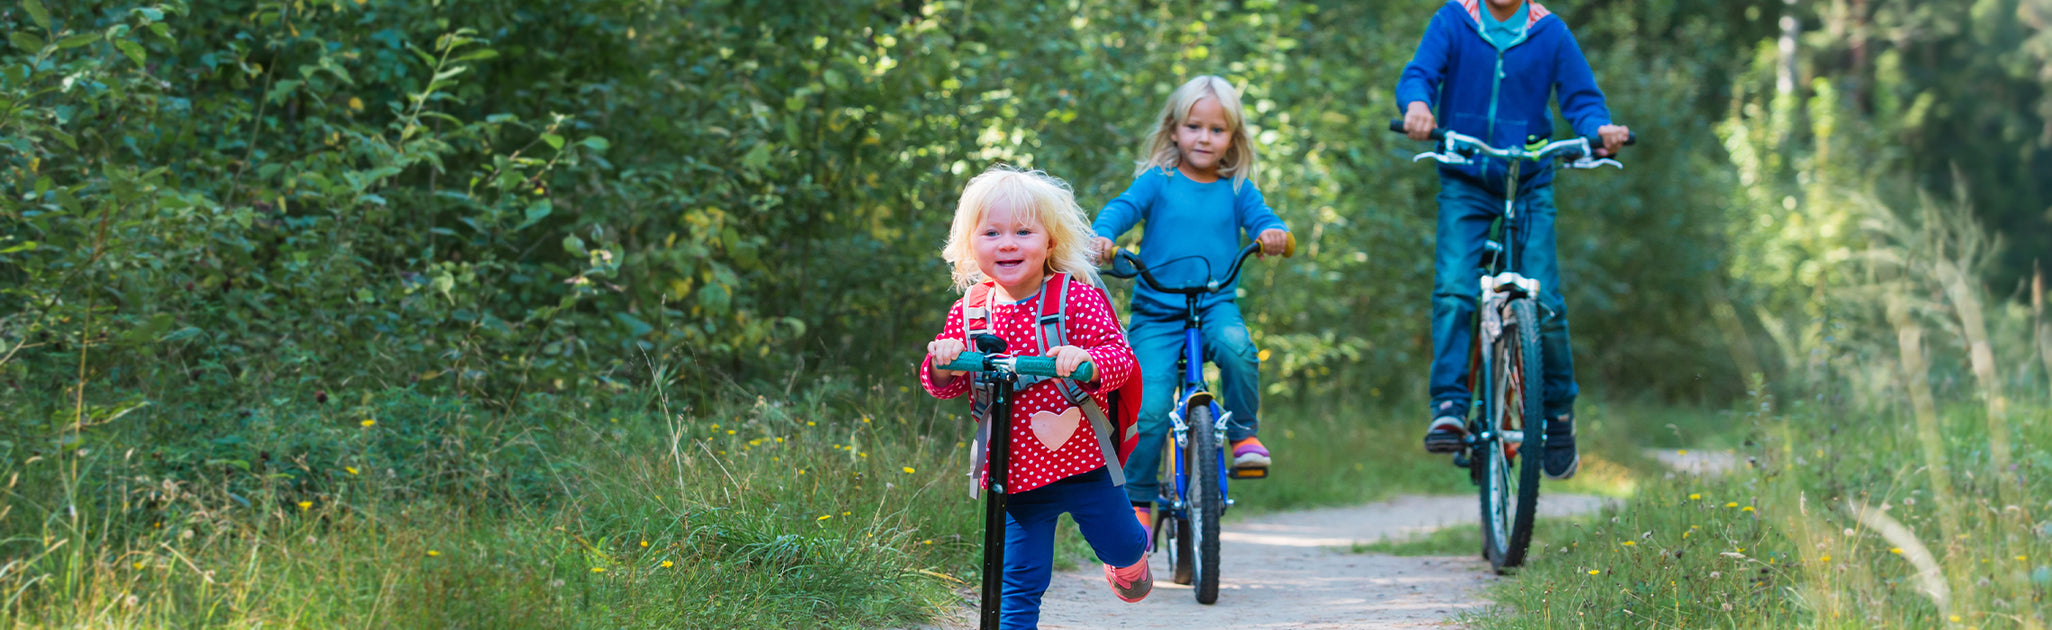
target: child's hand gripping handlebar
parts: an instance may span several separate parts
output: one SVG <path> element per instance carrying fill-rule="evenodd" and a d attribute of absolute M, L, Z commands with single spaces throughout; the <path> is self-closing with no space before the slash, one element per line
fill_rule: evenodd
<path fill-rule="evenodd" d="M 974 351 L 963 351 L 953 362 L 939 367 L 946 370 L 969 372 L 983 372 L 1000 368 L 1022 375 L 1065 378 L 1085 383 L 1094 379 L 1094 365 L 1088 362 L 1081 363 L 1070 375 L 1063 377 L 1057 373 L 1057 361 L 1056 357 L 1036 356 L 1021 357 L 992 355 Z"/>

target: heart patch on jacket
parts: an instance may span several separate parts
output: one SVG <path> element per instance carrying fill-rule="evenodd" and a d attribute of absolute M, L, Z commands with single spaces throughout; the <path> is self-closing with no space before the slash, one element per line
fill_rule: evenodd
<path fill-rule="evenodd" d="M 1072 406 L 1060 414 L 1043 411 L 1032 413 L 1029 422 L 1029 427 L 1036 438 L 1051 452 L 1056 451 L 1071 438 L 1080 426 L 1082 416 L 1080 408 Z"/>

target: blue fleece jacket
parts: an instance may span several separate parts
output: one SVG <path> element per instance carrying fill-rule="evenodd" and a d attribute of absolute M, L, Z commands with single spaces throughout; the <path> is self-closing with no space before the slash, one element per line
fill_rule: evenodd
<path fill-rule="evenodd" d="M 1412 61 L 1406 67 L 1395 89 L 1399 115 L 1414 101 L 1433 107 L 1439 126 L 1484 139 L 1496 146 L 1517 146 L 1553 137 L 1549 100 L 1557 88 L 1562 116 L 1570 122 L 1574 136 L 1595 137 L 1600 127 L 1611 124 L 1610 115 L 1586 59 L 1564 21 L 1536 2 L 1529 3 L 1524 36 L 1501 48 L 1492 43 L 1483 30 L 1483 0 L 1451 0 L 1432 17 Z M 1441 165 L 1442 172 L 1478 183 L 1491 191 L 1503 191 L 1508 163 L 1492 158 L 1464 167 Z M 1521 165 L 1520 190 L 1549 183 L 1554 175 L 1551 164 Z"/>
<path fill-rule="evenodd" d="M 1242 233 L 1251 238 L 1270 228 L 1288 230 L 1280 218 L 1266 205 L 1262 195 L 1252 182 L 1241 183 L 1236 191 L 1230 177 L 1200 184 L 1174 169 L 1155 168 L 1138 175 L 1126 191 L 1106 204 L 1093 223 L 1093 232 L 1112 240 L 1145 220 L 1146 224 L 1138 255 L 1154 277 L 1169 286 L 1196 286 L 1225 275 L 1242 246 Z M 1184 304 L 1183 296 L 1152 291 L 1144 282 L 1136 282 L 1134 301 L 1145 300 L 1166 308 L 1181 309 Z M 1200 305 L 1234 299 L 1237 281 L 1200 301 Z"/>

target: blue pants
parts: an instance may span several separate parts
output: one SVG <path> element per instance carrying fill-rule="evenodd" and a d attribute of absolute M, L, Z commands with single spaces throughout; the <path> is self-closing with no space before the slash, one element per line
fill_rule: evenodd
<path fill-rule="evenodd" d="M 1007 497 L 1006 541 L 1000 627 L 1009 630 L 1029 630 L 1037 627 L 1042 596 L 1050 584 L 1053 555 L 1053 541 L 1058 515 L 1069 512 L 1100 561 L 1119 568 L 1133 565 L 1141 559 L 1148 545 L 1148 536 L 1106 469 L 1101 468 Z"/>
<path fill-rule="evenodd" d="M 1465 418 L 1472 397 L 1467 380 L 1481 264 L 1489 228 L 1494 219 L 1504 214 L 1503 196 L 1472 182 L 1442 174 L 1436 242 L 1435 279 L 1432 300 L 1433 357 L 1429 385 L 1433 417 L 1448 415 Z M 1554 193 L 1550 183 L 1520 193 L 1516 201 L 1518 269 L 1522 275 L 1540 281 L 1540 342 L 1542 351 L 1544 412 L 1549 419 L 1571 413 L 1579 389 L 1574 381 L 1568 322 L 1561 290 L 1556 244 Z"/>
<path fill-rule="evenodd" d="M 1166 307 L 1143 300 L 1134 300 L 1128 328 L 1128 340 L 1134 350 L 1143 374 L 1143 399 L 1138 416 L 1139 439 L 1124 468 L 1127 479 L 1126 494 L 1134 503 L 1153 503 L 1159 491 L 1158 473 L 1169 426 L 1168 416 L 1175 403 L 1174 394 L 1184 377 L 1176 368 L 1183 351 L 1185 310 L 1180 306 Z M 1223 389 L 1212 390 L 1223 397 L 1222 408 L 1233 415 L 1227 434 L 1229 441 L 1258 435 L 1259 385 L 1259 351 L 1254 345 L 1237 304 L 1231 300 L 1219 300 L 1200 309 L 1204 359 L 1218 365 Z"/>

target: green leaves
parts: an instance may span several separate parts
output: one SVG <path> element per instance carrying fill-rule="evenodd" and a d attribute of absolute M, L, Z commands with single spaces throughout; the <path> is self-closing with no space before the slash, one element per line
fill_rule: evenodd
<path fill-rule="evenodd" d="M 47 45 L 42 38 L 24 31 L 11 31 L 8 36 L 10 43 L 25 53 L 34 54 L 41 52 Z"/>
<path fill-rule="evenodd" d="M 32 21 L 37 27 L 46 32 L 52 30 L 52 20 L 47 10 L 39 0 L 22 0 L 21 6 L 29 15 Z"/>

